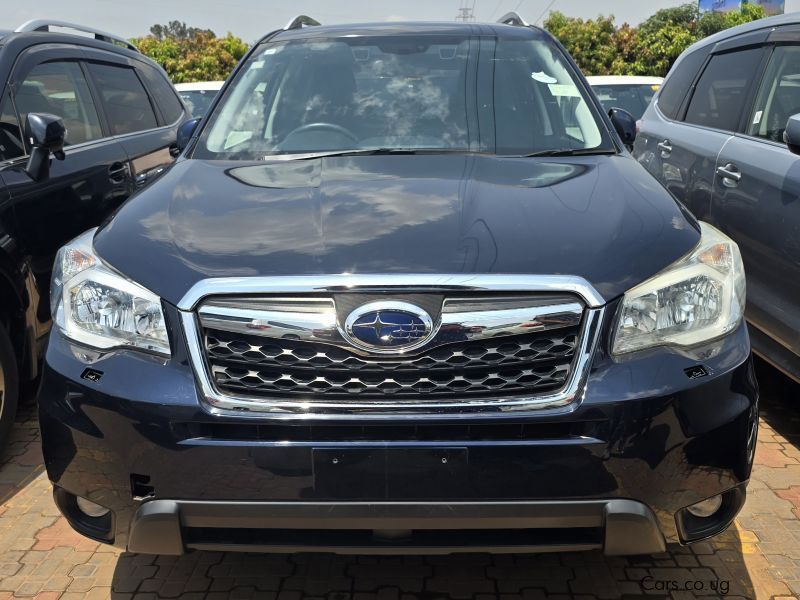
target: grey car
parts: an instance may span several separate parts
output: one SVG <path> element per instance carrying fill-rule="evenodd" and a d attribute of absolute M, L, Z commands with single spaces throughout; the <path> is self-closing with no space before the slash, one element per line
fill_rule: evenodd
<path fill-rule="evenodd" d="M 640 162 L 700 219 L 713 224 L 738 242 L 745 262 L 748 293 L 746 314 L 755 351 L 790 376 L 800 381 L 800 155 L 800 13 L 759 20 L 715 35 L 693 45 L 679 58 L 642 120 L 633 153 Z"/>

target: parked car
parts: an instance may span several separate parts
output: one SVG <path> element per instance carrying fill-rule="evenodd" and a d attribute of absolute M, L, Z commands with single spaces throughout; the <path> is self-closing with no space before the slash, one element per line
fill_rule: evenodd
<path fill-rule="evenodd" d="M 800 141 L 798 128 L 800 109 L 800 15 L 792 14 L 761 20 L 717 34 L 691 47 L 677 61 L 656 99 L 643 118 L 635 149 L 637 159 L 700 219 L 705 220 L 732 237 L 740 246 L 747 272 L 748 284 L 747 318 L 754 351 L 788 375 L 800 381 L 800 181 Z"/>
<path fill-rule="evenodd" d="M 606 115 L 571 59 L 551 35 L 512 16 L 494 25 L 393 23 L 320 27 L 304 17 L 258 41 L 237 68 L 210 115 L 181 126 L 182 155 L 165 175 L 123 206 L 107 223 L 64 246 L 56 262 L 52 291 L 54 319 L 39 396 L 43 450 L 57 505 L 81 534 L 137 553 L 179 554 L 187 549 L 370 552 L 528 551 L 602 548 L 608 555 L 662 552 L 667 541 L 692 542 L 725 530 L 744 502 L 756 436 L 757 392 L 743 312 L 744 278 L 737 245 L 713 227 L 695 220 L 623 147 L 635 137 L 635 120 L 621 109 Z M 564 122 L 562 105 L 575 107 Z"/>
<path fill-rule="evenodd" d="M 636 119 L 640 119 L 657 91 L 663 82 L 663 78 L 659 77 L 629 76 L 591 76 L 586 78 L 593 89 L 601 103 L 606 110 L 613 108 L 621 108 L 633 115 Z"/>
<path fill-rule="evenodd" d="M 175 84 L 175 88 L 193 116 L 198 117 L 204 116 L 208 110 L 213 100 L 223 85 L 225 81 L 211 81 L 209 82 L 179 83 Z"/>
<path fill-rule="evenodd" d="M 49 286 L 55 253 L 65 242 L 99 223 L 120 206 L 133 191 L 157 175 L 175 159 L 177 127 L 184 118 L 184 108 L 162 69 L 120 38 L 68 23 L 38 20 L 26 23 L 13 32 L 0 33 L 0 140 L 0 224 L 3 242 L 0 246 L 0 438 L 0 449 L 13 423 L 20 383 L 37 377 L 42 345 L 50 328 Z M 51 28 L 91 34 L 92 38 Z"/>

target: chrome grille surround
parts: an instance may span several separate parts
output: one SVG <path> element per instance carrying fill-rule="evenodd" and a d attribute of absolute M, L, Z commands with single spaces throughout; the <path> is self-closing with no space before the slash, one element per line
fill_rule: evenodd
<path fill-rule="evenodd" d="M 261 280 L 210 280 L 204 288 L 208 293 L 193 289 L 181 303 L 181 315 L 192 361 L 202 393 L 211 412 L 224 412 L 280 419 L 313 418 L 323 419 L 448 418 L 474 418 L 476 414 L 489 415 L 568 407 L 580 399 L 591 357 L 597 342 L 603 314 L 602 299 L 585 281 L 571 277 L 547 276 L 542 283 L 537 277 L 488 275 L 476 276 L 382 275 L 357 277 L 355 283 L 351 276 L 269 278 Z M 244 388 L 220 390 L 205 354 L 205 335 L 199 321 L 214 316 L 203 309 L 212 305 L 216 312 L 233 294 L 244 293 L 250 296 L 285 294 L 329 294 L 314 300 L 329 303 L 331 296 L 343 292 L 384 292 L 388 297 L 416 292 L 447 295 L 480 292 L 497 292 L 517 296 L 524 294 L 566 292 L 580 297 L 580 330 L 573 340 L 569 351 L 575 353 L 570 368 L 557 389 L 520 389 L 503 382 L 496 382 L 496 387 L 484 385 L 491 375 L 478 375 L 473 382 L 458 374 L 454 376 L 464 388 L 479 386 L 481 394 L 471 394 L 471 388 L 457 394 L 437 377 L 437 355 L 443 365 L 454 357 L 472 359 L 461 350 L 450 352 L 455 346 L 441 327 L 451 313 L 445 303 L 437 325 L 439 329 L 431 342 L 413 356 L 385 357 L 355 356 L 354 347 L 345 346 L 351 354 L 346 373 L 358 373 L 357 364 L 368 362 L 372 371 L 378 361 L 396 390 L 375 397 L 376 384 L 367 382 L 362 390 L 348 389 L 353 377 L 343 379 L 332 394 L 254 394 Z M 513 383 L 525 377 L 552 381 L 553 372 L 537 371 L 536 360 L 520 361 L 514 359 L 518 339 L 487 338 L 497 346 L 505 346 L 506 354 L 489 349 L 486 354 L 500 354 L 491 361 L 484 361 L 488 368 L 513 369 L 512 375 L 505 378 Z M 420 389 L 415 382 L 397 382 L 393 373 L 416 360 L 421 362 L 411 366 L 411 372 L 420 367 L 433 376 L 420 376 L 430 388 L 429 380 L 434 379 L 432 389 Z M 283 349 L 280 354 L 293 362 L 309 362 L 312 358 L 306 348 L 305 359 Z M 238 306 L 228 305 L 229 310 L 252 309 L 247 300 L 237 299 Z M 318 379 L 313 367 L 300 383 L 304 385 Z M 302 318 L 317 319 L 320 311 L 313 309 Z M 500 325 L 508 327 L 507 315 L 500 309 Z M 556 314 L 562 316 L 576 310 L 574 305 Z M 192 311 L 203 298 L 207 299 L 196 313 Z M 553 315 L 549 305 L 541 317 Z M 332 345 L 329 337 L 315 341 Z M 218 294 L 228 296 L 227 300 L 213 297 Z M 481 302 L 473 296 L 468 302 Z M 326 323 L 332 325 L 329 313 Z"/>

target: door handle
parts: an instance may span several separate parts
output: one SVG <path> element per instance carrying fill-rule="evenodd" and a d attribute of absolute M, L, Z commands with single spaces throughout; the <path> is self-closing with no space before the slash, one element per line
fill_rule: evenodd
<path fill-rule="evenodd" d="M 120 162 L 115 162 L 110 165 L 108 170 L 109 178 L 112 182 L 117 183 L 121 183 L 126 179 L 128 171 L 127 167 L 124 163 Z"/>
<path fill-rule="evenodd" d="M 662 158 L 668 158 L 671 153 L 672 153 L 673 149 L 669 140 L 665 140 L 658 143 L 657 146 L 661 153 Z"/>
<path fill-rule="evenodd" d="M 729 163 L 724 166 L 720 166 L 716 170 L 717 175 L 721 177 L 723 185 L 727 187 L 736 187 L 742 179 L 742 174 L 734 164 Z"/>

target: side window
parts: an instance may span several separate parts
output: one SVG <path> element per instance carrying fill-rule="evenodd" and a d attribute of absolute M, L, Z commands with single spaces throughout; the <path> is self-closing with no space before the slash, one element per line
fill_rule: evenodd
<path fill-rule="evenodd" d="M 10 94 L 7 91 L 3 96 L 0 102 L 0 161 L 4 161 L 20 157 L 25 155 L 22 132 L 11 100 Z"/>
<path fill-rule="evenodd" d="M 143 76 L 153 97 L 153 100 L 160 110 L 167 124 L 171 124 L 177 121 L 183 113 L 184 108 L 174 88 L 165 74 L 149 65 L 140 65 L 139 70 Z"/>
<path fill-rule="evenodd" d="M 673 68 L 665 82 L 657 98 L 657 104 L 661 112 L 670 119 L 677 119 L 680 108 L 708 54 L 706 50 L 701 49 L 686 56 Z"/>
<path fill-rule="evenodd" d="M 28 113 L 49 113 L 61 117 L 67 130 L 65 143 L 69 145 L 82 143 L 103 137 L 98 114 L 82 70 L 78 62 L 64 61 L 55 61 L 40 64 L 34 67 L 25 77 L 14 92 L 14 98 L 21 123 L 24 127 Z"/>
<path fill-rule="evenodd" d="M 699 80 L 685 116 L 685 122 L 726 131 L 735 131 L 738 127 L 751 82 L 755 78 L 763 51 L 760 47 L 713 56 Z"/>
<path fill-rule="evenodd" d="M 747 134 L 782 143 L 788 118 L 800 112 L 800 47 L 792 46 L 782 46 L 775 49 L 758 95 L 747 129 Z"/>
<path fill-rule="evenodd" d="M 89 70 L 100 92 L 111 132 L 115 135 L 127 134 L 154 128 L 158 126 L 155 114 L 149 98 L 134 69 L 97 63 L 89 63 Z"/>

